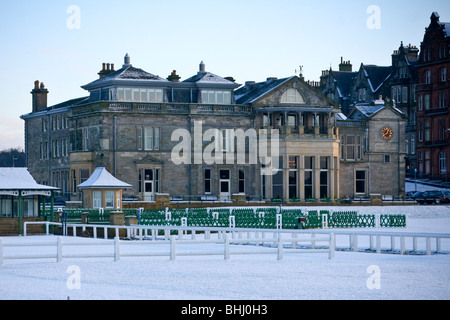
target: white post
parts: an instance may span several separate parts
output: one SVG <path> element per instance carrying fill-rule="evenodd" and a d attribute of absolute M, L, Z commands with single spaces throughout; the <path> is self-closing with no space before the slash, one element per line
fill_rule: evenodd
<path fill-rule="evenodd" d="M 119 237 L 115 237 L 114 240 L 114 261 L 116 262 L 120 261 L 120 242 Z"/>
<path fill-rule="evenodd" d="M 27 227 L 28 223 L 26 222 L 24 222 L 24 227 L 23 234 L 25 238 L 27 235 Z"/>
<path fill-rule="evenodd" d="M 278 247 L 277 256 L 277 260 L 282 260 L 283 258 L 283 243 L 281 233 L 279 233 L 278 236 Z"/>
<path fill-rule="evenodd" d="M 430 255 L 431 253 L 431 239 L 430 237 L 426 237 L 426 255 Z"/>
<path fill-rule="evenodd" d="M 298 233 L 292 233 L 291 235 L 292 241 L 293 239 L 292 244 L 292 248 L 295 249 L 297 244 L 296 238 L 297 240 L 298 238 Z"/>
<path fill-rule="evenodd" d="M 376 237 L 376 243 L 377 241 L 376 247 L 377 245 L 377 251 L 375 252 L 380 253 L 381 253 L 381 237 L 382 236 L 378 235 Z"/>
<path fill-rule="evenodd" d="M 330 234 L 329 251 L 329 260 L 330 260 L 334 259 L 335 245 L 335 234 L 333 233 Z"/>
<path fill-rule="evenodd" d="M 231 228 L 235 228 L 235 216 L 229 216 L 229 227 Z"/>
<path fill-rule="evenodd" d="M 230 256 L 230 240 L 229 235 L 230 234 L 226 233 L 224 239 L 224 260 L 229 260 Z"/>
<path fill-rule="evenodd" d="M 48 237 L 49 233 L 49 228 L 50 222 L 47 221 L 46 224 L 46 234 Z M 63 233 L 66 234 L 66 233 L 67 232 Z"/>
<path fill-rule="evenodd" d="M 173 261 L 175 260 L 176 256 L 176 241 L 174 236 L 171 236 L 170 239 L 170 260 Z"/>
<path fill-rule="evenodd" d="M 282 214 L 277 214 L 276 217 L 276 225 L 277 229 L 282 229 Z"/>
<path fill-rule="evenodd" d="M 57 262 L 60 263 L 62 262 L 62 237 L 58 237 L 57 240 Z"/>
<path fill-rule="evenodd" d="M 354 252 L 357 252 L 358 250 L 358 236 L 359 235 L 355 234 L 353 236 L 353 248 Z"/>
<path fill-rule="evenodd" d="M 322 228 L 324 229 L 328 228 L 328 218 L 327 214 L 322 214 Z"/>
<path fill-rule="evenodd" d="M 437 237 L 436 240 L 436 251 L 438 254 L 441 250 L 441 238 Z"/>
<path fill-rule="evenodd" d="M 404 255 L 405 253 L 405 237 L 401 236 L 400 239 L 401 255 Z"/>

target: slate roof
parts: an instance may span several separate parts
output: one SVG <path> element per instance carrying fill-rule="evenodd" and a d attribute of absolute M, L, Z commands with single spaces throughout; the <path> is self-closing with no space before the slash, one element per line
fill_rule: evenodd
<path fill-rule="evenodd" d="M 252 85 L 247 84 L 236 90 L 235 92 L 236 104 L 248 104 L 252 103 L 256 100 L 275 89 L 284 83 L 288 81 L 295 76 L 281 79 L 271 79 L 267 81 L 251 84 Z"/>
<path fill-rule="evenodd" d="M 107 188 L 122 189 L 131 188 L 132 186 L 128 184 L 117 179 L 113 176 L 103 167 L 98 167 L 93 173 L 89 178 L 89 179 L 82 183 L 76 187 L 80 189 L 93 188 Z"/>
<path fill-rule="evenodd" d="M 100 87 L 108 82 L 119 80 L 123 80 L 128 81 L 126 80 L 141 81 L 158 81 L 170 83 L 168 80 L 152 74 L 145 71 L 139 68 L 136 68 L 130 65 L 128 65 L 103 77 L 96 80 L 86 85 L 82 86 L 82 88 L 88 90 L 91 88 Z"/>
<path fill-rule="evenodd" d="M 398 109 L 394 107 L 390 107 L 386 106 L 383 104 L 378 104 L 376 105 L 358 105 L 351 111 L 349 117 L 348 115 L 348 119 L 359 120 L 363 117 L 364 118 L 371 118 L 382 110 L 388 108 L 392 110 L 403 117 L 405 117 L 404 113 Z"/>
<path fill-rule="evenodd" d="M 235 85 L 235 83 L 231 81 L 214 74 L 209 72 L 199 72 L 195 75 L 183 81 L 183 82 L 198 83 L 215 83 L 230 84 Z"/>
<path fill-rule="evenodd" d="M 82 98 L 77 98 L 66 101 L 52 106 L 48 107 L 48 109 L 58 109 L 68 107 L 70 107 L 83 104 L 83 103 L 87 103 L 89 101 L 89 97 L 80 97 Z"/>
<path fill-rule="evenodd" d="M 60 190 L 54 187 L 43 185 L 38 184 L 34 179 L 29 172 L 27 168 L 0 168 L 0 190 L 9 190 L 7 191 L 15 190 L 28 190 L 45 191 Z"/>
<path fill-rule="evenodd" d="M 372 92 L 376 92 L 391 75 L 392 71 L 392 67 L 390 66 L 363 65 L 362 63 L 362 68 L 364 72 L 367 77 L 372 90 Z"/>
<path fill-rule="evenodd" d="M 341 98 L 347 97 L 351 94 L 351 90 L 353 82 L 354 77 L 356 76 L 357 72 L 341 71 L 331 71 L 332 76 L 335 80 L 336 81 L 339 94 Z"/>

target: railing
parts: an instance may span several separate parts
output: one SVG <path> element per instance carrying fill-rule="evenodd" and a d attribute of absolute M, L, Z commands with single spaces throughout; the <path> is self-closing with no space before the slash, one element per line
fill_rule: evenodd
<path fill-rule="evenodd" d="M 6 259 L 41 259 L 45 258 L 54 259 L 59 263 L 64 258 L 108 257 L 118 261 L 121 257 L 168 256 L 171 260 L 175 260 L 176 256 L 189 255 L 223 255 L 226 261 L 233 254 L 277 254 L 277 259 L 282 260 L 284 253 L 328 253 L 329 259 L 333 259 L 335 250 L 345 251 L 383 253 L 424 253 L 429 256 L 433 251 L 432 239 L 435 240 L 434 252 L 443 254 L 442 245 L 442 239 L 450 239 L 450 234 L 372 231 L 361 230 L 280 230 L 229 228 L 154 226 L 121 226 L 71 225 L 68 227 L 79 228 L 113 228 L 117 231 L 114 241 L 75 241 L 69 240 L 65 241 L 63 237 L 57 237 L 55 241 L 32 241 L 28 243 L 4 241 L 0 238 L 0 266 Z M 109 252 L 71 253 L 63 253 L 63 248 L 65 246 L 114 246 L 114 252 Z M 4 248 L 26 246 L 41 247 L 56 247 L 53 252 L 40 253 L 34 250 L 24 255 L 6 254 Z M 199 251 L 179 252 L 176 247 L 184 244 L 214 244 L 223 245 L 222 249 L 209 251 L 203 250 Z M 151 250 L 147 251 L 143 250 L 128 252 L 123 252 L 121 248 L 128 245 L 145 245 L 152 246 L 166 245 L 165 251 Z M 235 251 L 231 251 L 230 245 L 244 245 L 242 244 L 264 245 L 263 250 L 241 246 Z M 128 239 L 134 239 L 140 241 L 119 241 L 119 232 L 122 228 L 126 231 Z M 342 247 L 343 241 L 337 240 L 341 237 L 348 237 L 349 241 L 347 246 Z M 386 247 L 386 241 L 382 242 L 385 238 L 390 239 L 390 246 Z M 298 243 L 308 243 L 309 247 L 302 246 L 298 247 Z M 317 246 L 317 242 L 325 242 L 325 245 Z M 399 239 L 399 246 L 396 250 L 396 239 Z M 199 235 L 203 239 L 196 239 Z M 45 225 L 49 222 L 40 222 Z M 341 247 L 336 246 L 338 242 Z"/>
<path fill-rule="evenodd" d="M 74 114 L 81 114 L 87 111 L 97 111 L 103 108 L 113 111 L 124 112 L 130 112 L 134 111 L 138 112 L 161 113 L 201 114 L 249 114 L 253 113 L 253 107 L 246 105 L 218 105 L 187 103 L 153 103 L 131 102 L 122 102 L 102 101 L 100 102 L 93 102 L 80 106 L 74 112 Z"/>
<path fill-rule="evenodd" d="M 395 215 L 388 214 L 374 215 L 360 214 L 356 211 L 349 211 L 311 210 L 304 212 L 300 209 L 293 209 L 274 207 L 244 208 L 205 208 L 148 210 L 140 209 L 126 209 L 122 210 L 126 216 L 136 216 L 139 225 L 178 226 L 225 227 L 272 229 L 292 229 L 331 228 L 382 227 L 386 228 L 397 227 L 406 227 L 406 215 L 401 214 Z M 66 209 L 61 212 L 61 221 L 70 224 L 96 224 L 109 225 L 109 212 L 114 210 L 92 209 Z"/>
<path fill-rule="evenodd" d="M 312 234 L 307 232 L 295 231 L 272 232 L 272 237 L 266 237 L 265 230 L 258 230 L 240 229 L 238 238 L 236 229 L 224 228 L 195 228 L 181 227 L 177 228 L 167 227 L 157 227 L 164 230 L 165 239 L 156 241 L 143 241 L 142 231 L 147 230 L 140 226 L 114 227 L 113 228 L 126 229 L 128 235 L 139 234 L 141 241 L 121 241 L 117 235 L 113 241 L 65 241 L 63 237 L 57 237 L 55 241 L 35 241 L 27 243 L 22 242 L 4 242 L 0 237 L 0 266 L 5 260 L 26 259 L 54 259 L 58 262 L 62 262 L 63 258 L 86 258 L 99 257 L 114 258 L 114 261 L 119 261 L 121 257 L 137 257 L 168 256 L 172 261 L 178 256 L 211 255 L 223 255 L 225 260 L 229 259 L 231 255 L 239 254 L 243 255 L 254 254 L 276 254 L 278 260 L 283 259 L 283 253 L 328 253 L 328 258 L 333 260 L 335 251 L 334 244 L 334 233 L 325 234 L 321 237 L 316 237 L 316 233 Z M 14 254 L 5 255 L 3 249 L 10 247 L 54 247 L 55 251 L 41 253 L 37 249 L 21 255 Z M 63 252 L 63 246 L 109 246 L 114 248 L 112 252 L 106 252 L 90 250 L 83 250 L 83 253 L 73 253 Z M 177 251 L 177 245 L 196 244 L 200 245 L 211 244 L 223 245 L 223 247 L 214 247 L 215 250 L 185 251 Z M 121 248 L 128 245 L 157 246 L 165 245 L 165 251 L 151 250 L 147 251 L 143 250 L 128 252 L 123 252 Z M 253 244 L 257 246 L 263 243 L 262 251 L 254 248 L 239 246 L 238 250 L 231 250 L 231 246 Z M 306 243 L 311 243 L 311 249 L 297 248 L 297 243 Z M 203 232 L 205 238 L 196 240 L 195 236 L 197 232 Z M 321 247 L 316 246 L 318 242 L 325 242 L 328 244 Z M 169 236 L 170 231 L 178 232 L 178 239 L 175 235 Z M 192 239 L 184 238 L 190 230 Z M 291 238 L 286 238 L 283 233 L 291 234 Z M 213 240 L 212 235 L 213 231 L 217 237 Z M 309 235 L 305 238 L 300 238 L 299 235 Z M 247 237 L 243 238 L 242 233 L 247 233 Z M 250 232 L 254 233 L 254 237 L 249 236 Z M 291 244 L 290 248 L 284 244 Z M 261 238 L 258 232 L 262 232 Z M 268 248 L 265 244 L 271 244 Z M 94 226 L 103 228 L 105 226 Z M 71 227 L 80 227 L 74 225 Z M 89 227 L 85 225 L 81 227 Z"/>

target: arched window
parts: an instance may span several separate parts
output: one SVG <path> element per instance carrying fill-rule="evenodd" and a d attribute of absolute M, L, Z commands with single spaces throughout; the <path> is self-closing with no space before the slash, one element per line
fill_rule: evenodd
<path fill-rule="evenodd" d="M 282 95 L 281 99 L 281 103 L 304 104 L 305 104 L 305 101 L 302 95 L 295 89 L 289 89 Z"/>

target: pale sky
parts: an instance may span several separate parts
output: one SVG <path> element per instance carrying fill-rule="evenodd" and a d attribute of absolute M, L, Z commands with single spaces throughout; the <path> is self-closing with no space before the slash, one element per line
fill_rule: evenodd
<path fill-rule="evenodd" d="M 337 70 L 341 57 L 352 62 L 354 71 L 362 64 L 391 65 L 391 53 L 400 46 L 401 40 L 406 45 L 410 43 L 419 47 L 433 11 L 439 12 L 442 22 L 450 22 L 450 0 L 390 0 L 350 0 L 346 1 L 264 0 L 164 0 L 138 1 L 103 0 L 87 1 L 83 0 L 37 1 L 20 0 L 1 3 L 0 20 L 0 91 L 2 98 L 0 104 L 0 150 L 24 146 L 24 123 L 19 116 L 31 112 L 31 92 L 35 79 L 44 82 L 49 92 L 49 106 L 88 94 L 79 87 L 97 79 L 102 63 L 114 63 L 117 69 L 122 66 L 124 54 L 129 53 L 132 65 L 165 78 L 175 69 L 183 80 L 197 73 L 199 63 L 203 60 L 208 71 L 224 77 L 233 76 L 240 85 L 248 81 L 263 81 L 268 77 L 285 77 L 294 75 L 301 64 L 306 79 L 318 81 L 322 71 L 331 68 Z"/>

